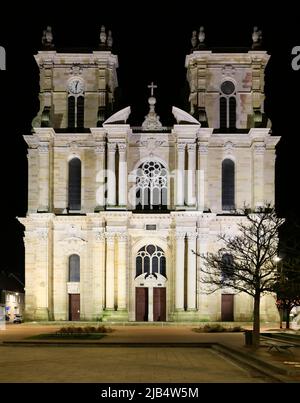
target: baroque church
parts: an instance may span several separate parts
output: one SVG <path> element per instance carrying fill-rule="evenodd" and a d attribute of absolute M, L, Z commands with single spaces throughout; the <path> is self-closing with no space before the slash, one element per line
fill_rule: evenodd
<path fill-rule="evenodd" d="M 185 111 L 170 105 L 174 118 L 173 127 L 164 127 L 155 111 L 155 84 L 149 85 L 149 111 L 140 127 L 132 127 L 126 123 L 131 111 L 130 106 L 116 112 L 114 108 L 114 96 L 118 83 L 118 57 L 112 53 L 112 35 L 101 27 L 99 49 L 88 53 L 68 53 L 55 50 L 51 28 L 47 27 L 43 36 L 43 49 L 34 56 L 40 72 L 40 111 L 33 121 L 33 134 L 24 136 L 28 146 L 28 212 L 26 218 L 18 218 L 25 227 L 26 320 L 91 320 L 116 321 L 248 321 L 252 319 L 253 301 L 250 296 L 225 288 L 210 294 L 205 294 L 201 280 L 202 254 L 217 251 L 221 246 L 218 234 L 237 234 L 237 223 L 244 219 L 235 212 L 246 205 L 253 209 L 274 202 L 275 147 L 280 138 L 271 135 L 264 111 L 264 71 L 270 57 L 261 47 L 261 34 L 254 29 L 252 49 L 207 49 L 203 28 L 193 32 L 192 49 L 185 59 L 186 75 L 189 86 L 190 111 Z M 268 321 L 276 320 L 278 315 L 273 296 L 263 296 L 261 303 L 261 319 Z"/>

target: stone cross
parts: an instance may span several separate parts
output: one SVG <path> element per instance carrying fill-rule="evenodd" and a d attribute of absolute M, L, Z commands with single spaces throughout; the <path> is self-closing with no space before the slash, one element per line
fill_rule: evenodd
<path fill-rule="evenodd" d="M 150 90 L 151 88 L 151 96 L 155 95 L 154 94 L 154 88 L 157 88 L 157 85 L 154 85 L 153 81 L 150 86 L 149 84 L 148 87 Z"/>

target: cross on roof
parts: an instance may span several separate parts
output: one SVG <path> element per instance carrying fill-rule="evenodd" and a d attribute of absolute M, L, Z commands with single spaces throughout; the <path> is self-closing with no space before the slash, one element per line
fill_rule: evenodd
<path fill-rule="evenodd" d="M 155 95 L 154 94 L 154 88 L 157 88 L 157 85 L 154 85 L 153 81 L 150 86 L 149 84 L 148 87 L 150 90 L 151 88 L 151 96 Z"/>

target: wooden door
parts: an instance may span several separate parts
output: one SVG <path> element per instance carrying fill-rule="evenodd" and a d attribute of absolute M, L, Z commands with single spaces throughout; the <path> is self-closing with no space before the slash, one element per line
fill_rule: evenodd
<path fill-rule="evenodd" d="M 221 305 L 221 320 L 224 321 L 234 321 L 234 295 L 232 294 L 222 294 Z"/>
<path fill-rule="evenodd" d="M 136 287 L 136 321 L 148 321 L 148 288 L 142 287 Z"/>
<path fill-rule="evenodd" d="M 69 320 L 72 321 L 79 321 L 80 319 L 80 294 L 69 294 Z"/>
<path fill-rule="evenodd" d="M 153 287 L 153 321 L 166 321 L 166 288 Z"/>

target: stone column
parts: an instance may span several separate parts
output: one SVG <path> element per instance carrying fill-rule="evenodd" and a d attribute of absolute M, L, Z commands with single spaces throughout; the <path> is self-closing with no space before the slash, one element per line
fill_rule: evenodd
<path fill-rule="evenodd" d="M 109 143 L 107 144 L 108 150 L 107 175 L 107 205 L 108 207 L 112 207 L 116 206 L 116 178 L 115 165 L 115 161 L 116 143 Z"/>
<path fill-rule="evenodd" d="M 49 212 L 50 205 L 49 200 L 49 147 L 48 143 L 41 143 L 38 148 L 39 160 L 39 168 L 38 172 L 39 176 L 39 193 L 38 212 Z"/>
<path fill-rule="evenodd" d="M 200 313 L 202 319 L 210 319 L 210 309 L 211 305 L 209 302 L 209 297 L 206 293 L 201 293 L 203 285 L 200 281 L 201 277 L 203 278 L 205 275 L 201 270 L 205 263 L 201 257 L 197 255 L 196 260 L 197 264 L 196 285 L 196 293 L 197 309 Z M 202 228 L 198 229 L 197 242 L 197 251 L 198 255 L 206 254 L 208 249 L 207 241 L 209 238 L 208 228 L 203 230 Z"/>
<path fill-rule="evenodd" d="M 188 269 L 187 278 L 187 309 L 190 310 L 195 310 L 196 308 L 196 256 L 192 251 L 196 252 L 196 233 L 189 233 L 187 234 L 188 238 L 188 254 L 187 252 L 188 260 L 187 265 Z"/>
<path fill-rule="evenodd" d="M 263 143 L 259 144 L 255 144 L 253 152 L 253 201 L 254 207 L 259 207 L 264 205 L 264 164 L 265 144 Z"/>
<path fill-rule="evenodd" d="M 118 203 L 120 207 L 127 207 L 127 167 L 126 148 L 126 144 L 124 143 L 120 143 L 122 144 L 118 144 L 119 156 L 119 178 L 118 191 L 119 203 Z"/>
<path fill-rule="evenodd" d="M 106 310 L 114 310 L 115 306 L 114 298 L 115 294 L 115 283 L 114 279 L 115 275 L 115 233 L 106 233 L 106 285 L 105 283 L 106 291 Z"/>
<path fill-rule="evenodd" d="M 105 262 L 103 258 L 105 253 L 105 238 L 104 233 L 98 231 L 95 235 L 94 245 L 93 250 L 93 292 L 93 316 L 95 320 L 100 316 L 103 310 L 104 306 L 104 274 L 105 269 L 104 262 Z"/>
<path fill-rule="evenodd" d="M 95 186 L 95 200 L 96 210 L 103 210 L 105 205 L 105 195 L 104 197 L 105 189 L 105 147 L 104 143 L 102 144 L 98 144 L 95 149 L 96 159 L 96 173 L 95 177 L 96 181 Z"/>
<path fill-rule="evenodd" d="M 37 242 L 36 262 L 35 266 L 37 270 L 36 271 L 36 288 L 35 293 L 36 303 L 35 320 L 49 320 L 49 309 L 48 311 L 49 303 L 48 305 L 49 288 L 48 290 L 49 284 L 48 280 L 49 274 L 49 255 L 48 251 L 49 247 L 49 232 L 48 228 L 38 228 L 36 232 Z"/>
<path fill-rule="evenodd" d="M 118 310 L 126 310 L 127 306 L 126 295 L 127 297 L 127 285 L 126 281 L 127 265 L 127 238 L 128 238 L 126 233 L 118 234 Z"/>
<path fill-rule="evenodd" d="M 185 232 L 177 232 L 175 236 L 176 240 L 176 262 L 175 285 L 175 309 L 178 311 L 184 311 L 184 267 L 185 247 L 184 249 L 185 244 L 184 240 L 185 240 Z"/>
<path fill-rule="evenodd" d="M 185 206 L 184 205 L 184 191 L 185 187 L 184 185 L 185 163 L 185 144 L 183 143 L 177 143 L 177 160 L 176 181 L 176 206 L 181 207 Z"/>
<path fill-rule="evenodd" d="M 149 286 L 148 289 L 148 320 L 149 322 L 153 322 L 153 286 Z"/>
<path fill-rule="evenodd" d="M 198 159 L 197 182 L 197 206 L 199 211 L 204 211 L 207 201 L 207 193 L 206 195 L 207 189 L 206 185 L 207 181 L 207 160 L 208 150 L 207 145 L 203 144 L 200 143 L 198 149 Z"/>
<path fill-rule="evenodd" d="M 195 204 L 195 182 L 196 160 L 196 145 L 194 142 L 193 144 L 189 144 L 187 145 L 188 151 L 188 165 L 187 186 L 187 193 L 186 197 L 187 205 L 191 207 L 196 205 Z"/>

